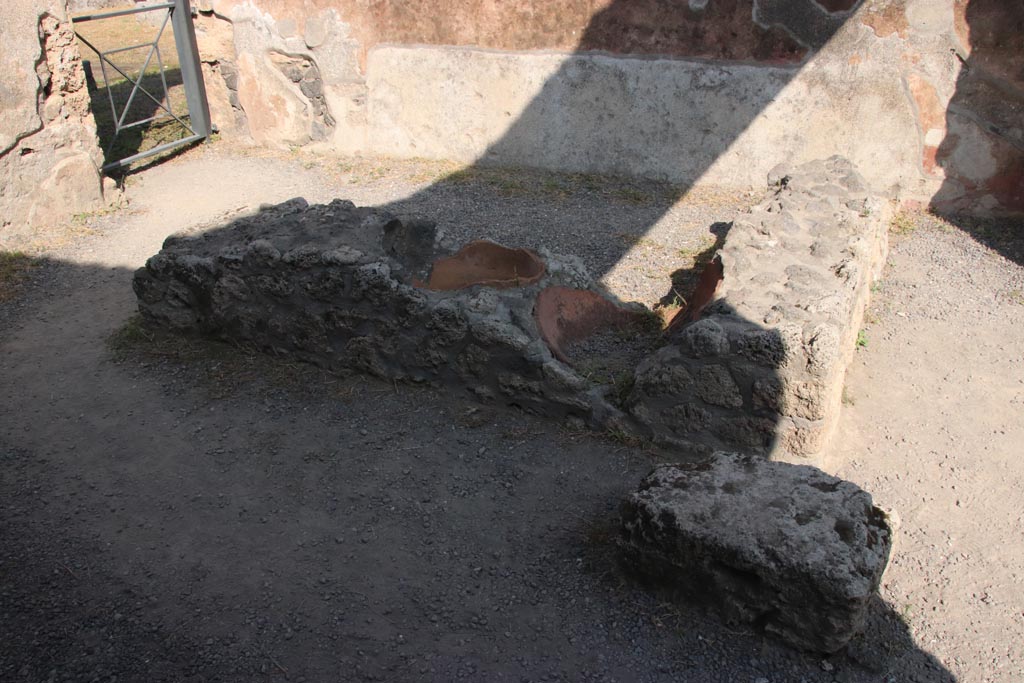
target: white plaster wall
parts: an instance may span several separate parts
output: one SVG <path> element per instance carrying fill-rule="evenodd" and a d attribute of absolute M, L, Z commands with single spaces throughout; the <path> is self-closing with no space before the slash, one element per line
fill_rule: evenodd
<path fill-rule="evenodd" d="M 805 64 L 797 66 L 537 52 L 503 52 L 469 47 L 398 45 L 372 46 L 362 61 L 350 26 L 333 9 L 308 14 L 319 37 L 311 44 L 294 24 L 261 11 L 257 0 L 220 0 L 215 13 L 234 22 L 235 58 L 240 66 L 265 62 L 270 51 L 308 56 L 318 63 L 334 124 L 329 139 L 311 144 L 315 150 L 345 154 L 370 154 L 530 166 L 561 170 L 646 176 L 688 184 L 703 183 L 741 187 L 761 186 L 769 169 L 781 162 L 798 162 L 840 154 L 851 158 L 877 191 L 904 198 L 927 198 L 936 191 L 942 175 L 922 170 L 922 153 L 927 135 L 907 79 L 912 69 L 929 75 L 947 100 L 957 74 L 949 47 L 952 28 L 952 0 L 906 0 L 903 27 L 874 27 L 854 16 Z M 290 108 L 272 106 L 278 100 L 264 92 L 273 80 L 262 75 L 259 86 L 250 78 L 251 97 L 240 91 L 252 138 L 264 144 L 296 144 L 297 136 L 275 133 L 281 121 L 304 127 L 302 99 L 276 88 L 280 100 L 295 100 Z M 879 10 L 886 3 L 874 2 L 863 9 Z"/>
<path fill-rule="evenodd" d="M 907 186 L 918 155 L 914 114 L 897 77 L 890 68 L 871 62 L 853 66 L 821 55 L 804 69 L 707 63 L 679 60 L 495 52 L 421 47 L 377 47 L 368 57 L 365 151 L 378 154 L 526 165 L 562 170 L 640 175 L 687 183 L 703 182 L 740 186 L 760 185 L 773 165 L 841 154 L 851 158 L 879 190 Z"/>

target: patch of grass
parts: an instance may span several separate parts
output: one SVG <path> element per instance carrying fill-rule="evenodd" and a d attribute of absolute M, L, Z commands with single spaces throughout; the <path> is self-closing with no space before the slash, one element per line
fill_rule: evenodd
<path fill-rule="evenodd" d="M 669 275 L 670 289 L 655 305 L 655 309 L 665 320 L 666 325 L 676 313 L 688 304 L 683 292 L 694 292 L 704 268 L 713 260 L 723 241 L 729 225 L 722 223 L 713 225 L 711 233 L 704 235 L 696 246 L 679 248 L 675 251 L 684 262 Z"/>
<path fill-rule="evenodd" d="M 917 227 L 917 222 L 912 214 L 906 211 L 899 211 L 892 219 L 890 223 L 890 232 L 897 235 L 906 235 L 915 231 Z"/>
<path fill-rule="evenodd" d="M 858 333 L 856 341 L 856 348 L 859 349 L 863 348 L 867 348 L 868 344 L 868 340 L 866 332 L 863 328 Z"/>
<path fill-rule="evenodd" d="M 703 243 L 695 247 L 685 247 L 677 249 L 676 252 L 680 257 L 691 261 L 696 265 L 701 265 L 710 261 L 718 247 L 718 242 L 713 239 L 706 239 Z"/>
<path fill-rule="evenodd" d="M 915 606 L 909 603 L 905 603 L 900 612 L 900 617 L 908 627 L 912 627 L 913 618 L 915 613 Z"/>
<path fill-rule="evenodd" d="M 419 183 L 435 182 L 450 175 L 457 166 L 454 162 L 423 159 L 392 159 L 380 157 L 369 157 L 355 156 L 327 162 L 326 158 L 313 153 L 308 153 L 310 157 L 317 160 L 317 165 L 328 170 L 332 170 L 343 176 L 349 176 L 344 181 L 353 184 L 367 184 L 386 179 L 392 179 L 406 182 Z"/>
<path fill-rule="evenodd" d="M 18 251 L 10 252 L 0 251 L 0 302 L 5 302 L 14 299 L 29 274 L 38 264 L 36 259 L 23 252 Z"/>
<path fill-rule="evenodd" d="M 576 173 L 566 174 L 566 178 L 570 187 L 580 191 L 587 191 L 594 192 L 601 191 L 608 182 L 607 178 L 598 174 Z"/>
<path fill-rule="evenodd" d="M 660 311 L 656 309 L 652 310 L 645 307 L 642 312 L 642 316 L 636 326 L 636 331 L 638 334 L 646 337 L 652 351 L 658 346 L 661 340 L 660 335 L 664 328 L 664 323 L 663 316 Z"/>
<path fill-rule="evenodd" d="M 568 197 L 570 193 L 570 188 L 565 185 L 557 179 L 549 178 L 541 181 L 540 189 L 543 195 L 558 199 L 563 199 Z"/>
<path fill-rule="evenodd" d="M 1011 289 L 1005 295 L 1006 299 L 1012 303 L 1019 305 L 1024 305 L 1024 290 L 1018 289 Z"/>
<path fill-rule="evenodd" d="M 521 196 L 525 196 L 529 194 L 526 184 L 520 180 L 515 178 L 510 177 L 508 178 L 501 178 L 490 182 L 489 185 L 499 193 L 508 196 L 516 197 Z"/>
<path fill-rule="evenodd" d="M 73 224 L 80 226 L 85 226 L 91 219 L 98 218 L 114 214 L 121 210 L 122 206 L 118 205 L 87 212 L 82 212 L 74 214 L 71 219 Z"/>
<path fill-rule="evenodd" d="M 596 360 L 591 362 L 586 361 L 578 363 L 575 369 L 579 375 L 592 384 L 603 385 L 612 384 L 615 376 L 604 364 L 601 360 Z"/>
<path fill-rule="evenodd" d="M 948 233 L 952 232 L 958 228 L 947 218 L 929 209 L 927 215 L 931 220 L 931 225 L 941 232 Z"/>
<path fill-rule="evenodd" d="M 615 237 L 631 247 L 635 247 L 658 252 L 664 251 L 668 248 L 661 243 L 645 236 L 621 232 L 615 234 Z"/>
<path fill-rule="evenodd" d="M 662 305 L 661 307 L 675 309 L 677 310 L 685 307 L 687 303 L 684 297 L 677 291 L 673 289 L 671 294 Z"/>
<path fill-rule="evenodd" d="M 667 301 L 656 303 L 652 312 L 656 317 L 660 330 L 668 329 L 667 328 L 676 315 L 686 307 L 686 301 L 676 292 Z"/>
<path fill-rule="evenodd" d="M 636 449 L 645 449 L 651 445 L 650 439 L 628 432 L 623 429 L 611 427 L 605 431 L 604 435 L 612 441 L 624 447 Z"/>
<path fill-rule="evenodd" d="M 623 187 L 612 190 L 611 195 L 614 199 L 630 204 L 642 205 L 652 203 L 655 198 L 651 193 L 632 187 Z"/>
<path fill-rule="evenodd" d="M 134 315 L 126 322 L 109 336 L 107 342 L 109 348 L 116 353 L 121 354 L 136 348 L 143 344 L 154 342 L 154 334 L 146 329 L 140 315 Z"/>
<path fill-rule="evenodd" d="M 849 392 L 848 387 L 844 385 L 842 391 L 841 401 L 843 405 L 853 406 L 856 402 L 853 396 Z"/>
<path fill-rule="evenodd" d="M 441 181 L 464 185 L 474 185 L 487 188 L 501 195 L 509 197 L 521 197 L 532 196 L 553 199 L 564 199 L 570 196 L 575 190 L 571 182 L 571 176 L 530 169 L 516 168 L 480 167 L 467 167 L 446 175 Z"/>
<path fill-rule="evenodd" d="M 621 407 L 625 406 L 634 387 L 635 383 L 635 373 L 631 371 L 625 371 L 617 374 L 613 381 L 610 397 L 615 405 Z"/>

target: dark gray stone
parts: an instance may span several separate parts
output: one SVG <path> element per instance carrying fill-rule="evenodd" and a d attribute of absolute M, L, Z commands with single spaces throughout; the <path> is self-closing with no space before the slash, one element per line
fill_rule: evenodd
<path fill-rule="evenodd" d="M 702 464 L 658 467 L 621 506 L 621 548 L 626 569 L 673 599 L 704 604 L 730 622 L 752 624 L 798 648 L 828 653 L 840 650 L 863 626 L 868 602 L 877 589 L 889 557 L 894 534 L 887 514 L 875 506 L 868 492 L 809 466 L 766 461 L 758 456 L 719 452 Z"/>
<path fill-rule="evenodd" d="M 172 238 L 135 278 L 142 314 L 152 323 L 242 341 L 332 368 L 358 367 L 390 378 L 445 384 L 461 383 L 478 397 L 509 396 L 509 402 L 556 415 L 575 413 L 594 427 L 630 432 L 677 451 L 708 453 L 719 450 L 749 450 L 773 458 L 809 457 L 821 452 L 836 421 L 844 372 L 853 352 L 872 277 L 885 258 L 884 211 L 817 213 L 823 191 L 829 200 L 862 183 L 849 161 L 837 157 L 775 172 L 776 189 L 769 198 L 734 221 L 719 255 L 724 277 L 698 319 L 654 340 L 660 347 L 651 354 L 647 345 L 612 373 L 588 371 L 586 381 L 570 366 L 571 356 L 551 356 L 534 318 L 538 293 L 547 286 L 592 291 L 607 299 L 577 258 L 544 253 L 546 273 L 540 282 L 496 291 L 480 286 L 457 292 L 426 291 L 421 286 L 434 261 L 451 253 L 429 220 L 409 220 L 342 201 L 312 207 L 294 200 L 200 237 Z M 306 59 L 283 57 L 275 62 L 289 75 L 301 73 L 305 87 L 318 72 Z M 480 360 L 470 343 L 491 355 L 493 368 Z M 328 333 L 303 320 L 328 321 Z M 326 135 L 326 129 L 316 124 L 315 135 Z M 602 351 L 617 351 L 618 339 Z"/>
<path fill-rule="evenodd" d="M 300 82 L 299 86 L 302 93 L 310 99 L 320 97 L 323 93 L 323 81 L 319 78 L 315 78 L 311 79 L 305 79 Z"/>
<path fill-rule="evenodd" d="M 451 254 L 431 221 L 399 217 L 378 209 L 360 208 L 344 200 L 313 206 L 298 198 L 239 219 L 222 228 L 195 235 L 173 235 L 133 278 L 141 314 L 148 324 L 183 332 L 251 344 L 280 356 L 289 356 L 338 372 L 355 369 L 385 378 L 462 388 L 485 400 L 504 396 L 508 403 L 557 417 L 576 416 L 598 426 L 622 413 L 603 398 L 607 390 L 584 380 L 571 367 L 558 360 L 541 337 L 533 313 L 537 294 L 546 287 L 590 287 L 594 285 L 578 260 L 541 253 L 547 272 L 535 283 L 502 289 L 474 286 L 445 292 L 424 287 L 434 261 Z"/>
<path fill-rule="evenodd" d="M 232 91 L 237 91 L 238 87 L 238 72 L 237 68 L 233 63 L 222 61 L 219 62 L 220 72 L 227 88 Z"/>

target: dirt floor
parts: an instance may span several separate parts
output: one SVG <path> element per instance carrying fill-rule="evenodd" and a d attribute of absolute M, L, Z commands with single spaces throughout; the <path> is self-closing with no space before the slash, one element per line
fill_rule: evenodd
<path fill-rule="evenodd" d="M 726 627 L 693 609 L 659 602 L 618 574 L 613 544 L 617 501 L 665 456 L 510 409 L 482 407 L 460 396 L 357 377 L 340 378 L 233 347 L 153 336 L 130 322 L 135 308 L 130 276 L 173 231 L 217 226 L 239 212 L 302 195 L 313 203 L 339 197 L 430 215 L 458 241 L 475 237 L 578 254 L 620 297 L 652 303 L 677 297 L 693 264 L 714 245 L 731 213 L 757 199 L 704 192 L 681 200 L 657 185 L 480 170 L 454 175 L 441 165 L 231 152 L 212 144 L 128 178 L 129 206 L 111 214 L 83 217 L 27 245 L 0 244 L 41 254 L 24 286 L 0 307 L 0 681 L 678 681 L 738 683 L 1024 681 L 1024 549 L 1020 532 L 1024 514 L 1024 270 L 1019 245 L 972 225 L 968 232 L 924 216 L 902 216 L 848 382 L 842 423 L 825 468 L 865 487 L 902 517 L 901 534 L 866 632 L 845 651 L 827 658 L 795 652 L 747 629 Z"/>

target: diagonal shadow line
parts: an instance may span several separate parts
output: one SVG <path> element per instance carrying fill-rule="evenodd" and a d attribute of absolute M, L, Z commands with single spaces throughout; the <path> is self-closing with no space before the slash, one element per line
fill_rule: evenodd
<path fill-rule="evenodd" d="M 689 162 L 692 169 L 685 179 L 628 218 L 623 231 L 640 239 L 680 200 L 807 65 L 810 60 L 861 7 L 862 0 L 850 0 L 843 11 L 829 11 L 814 0 L 756 0 L 750 3 L 757 26 L 786 33 L 807 51 L 799 64 L 761 65 L 773 70 L 771 79 L 760 85 L 760 92 L 730 92 L 730 88 L 748 87 L 750 82 L 740 82 L 747 65 L 742 62 L 722 62 L 723 81 L 712 89 L 690 82 L 691 91 L 680 90 L 670 95 L 653 91 L 649 97 L 666 103 L 663 119 L 632 120 L 630 115 L 611 111 L 615 104 L 597 99 L 607 94 L 595 81 L 632 78 L 616 65 L 644 69 L 650 86 L 662 55 L 655 53 L 635 55 L 615 43 L 624 32 L 623 22 L 640 10 L 625 0 L 615 0 L 591 17 L 575 51 L 565 59 L 501 137 L 489 145 L 468 168 L 510 167 L 537 168 L 566 171 L 594 165 L 591 156 L 597 155 L 610 175 L 637 176 L 627 159 L 649 158 L 662 168 L 672 167 L 666 156 L 672 149 L 700 149 L 700 162 Z M 442 183 L 424 189 L 405 199 L 381 207 L 399 212 L 415 212 L 419 206 L 432 203 L 430 197 L 446 193 Z M 680 131 L 672 127 L 671 106 L 688 106 L 712 132 Z M 613 260 L 587 264 L 598 278 L 606 275 L 623 256 L 623 251 Z M 623 87 L 619 97 L 627 103 L 649 95 Z M 801 15 L 808 28 L 791 32 L 793 15 Z M 699 64 L 705 61 L 681 57 L 668 59 L 675 64 Z M 741 103 L 741 109 L 726 114 L 725 99 Z M 685 3 L 677 3 L 668 11 L 683 15 Z M 635 133 L 630 141 L 623 142 L 625 130 Z M 537 242 L 546 242 L 548 235 L 536 235 Z M 595 138 L 607 141 L 605 146 L 594 145 Z M 742 74 L 730 83 L 729 75 Z"/>
<path fill-rule="evenodd" d="M 1024 3 L 998 0 L 971 0 L 963 9 L 966 46 L 954 42 L 954 52 L 962 65 L 953 95 L 945 110 L 945 136 L 925 165 L 931 173 L 942 172 L 942 184 L 929 203 L 929 210 L 969 234 L 976 240 L 1018 264 L 1024 264 L 1024 134 L 1019 124 L 1024 95 L 1024 73 L 1018 70 L 1020 48 L 1024 45 Z M 987 158 L 993 167 L 987 179 L 975 170 L 975 159 Z"/>

